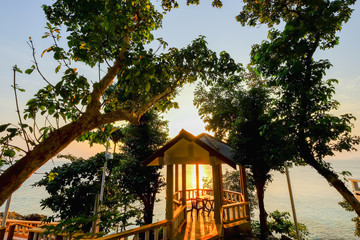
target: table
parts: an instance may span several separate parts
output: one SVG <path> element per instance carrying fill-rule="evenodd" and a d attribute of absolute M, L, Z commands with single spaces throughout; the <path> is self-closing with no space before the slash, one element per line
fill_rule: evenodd
<path fill-rule="evenodd" d="M 214 196 L 208 195 L 203 195 L 199 197 L 198 198 L 199 200 L 200 198 L 203 204 L 203 212 L 208 212 L 208 216 L 209 216 L 211 211 L 214 211 Z"/>

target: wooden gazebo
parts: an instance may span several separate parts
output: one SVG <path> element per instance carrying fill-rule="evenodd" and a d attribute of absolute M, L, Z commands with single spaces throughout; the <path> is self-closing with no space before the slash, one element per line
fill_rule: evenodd
<path fill-rule="evenodd" d="M 236 170 L 236 164 L 232 158 L 232 150 L 228 145 L 205 133 L 195 136 L 182 129 L 179 134 L 160 149 L 143 162 L 144 165 L 151 166 L 166 165 L 166 179 L 167 183 L 166 196 L 166 220 L 172 223 L 167 226 L 167 231 L 168 239 L 173 239 L 176 234 L 186 220 L 186 204 L 191 198 L 198 197 L 205 193 L 212 193 L 214 204 L 214 219 L 219 235 L 224 235 L 231 233 L 241 231 L 250 232 L 250 219 L 245 173 L 244 169 L 240 166 L 239 173 L 239 179 L 241 186 L 241 193 L 238 193 L 224 190 L 222 182 L 222 164 L 227 164 Z M 199 163 L 212 166 L 213 185 L 213 189 L 199 189 L 199 174 L 198 167 Z M 196 165 L 196 189 L 186 189 L 186 164 Z M 180 164 L 182 176 L 181 190 L 179 190 L 178 175 Z"/>

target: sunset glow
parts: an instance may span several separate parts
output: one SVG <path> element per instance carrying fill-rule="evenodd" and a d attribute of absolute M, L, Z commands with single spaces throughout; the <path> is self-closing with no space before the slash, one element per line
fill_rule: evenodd
<path fill-rule="evenodd" d="M 196 165 L 189 165 L 187 169 L 187 188 L 190 189 L 196 189 Z M 201 190 L 204 186 L 204 183 L 203 178 L 211 179 L 212 177 L 211 170 L 210 166 L 204 165 L 199 165 L 199 187 Z"/>

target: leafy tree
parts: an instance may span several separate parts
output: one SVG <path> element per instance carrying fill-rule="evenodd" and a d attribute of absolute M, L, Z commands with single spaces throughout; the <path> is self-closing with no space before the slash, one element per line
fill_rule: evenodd
<path fill-rule="evenodd" d="M 144 216 L 144 221 L 140 224 L 149 224 L 153 222 L 153 217 L 154 205 L 156 201 L 156 195 L 165 184 L 160 171 L 161 167 L 157 166 L 143 166 L 141 162 L 145 160 L 167 141 L 168 135 L 167 122 L 160 119 L 156 113 L 150 111 L 143 115 L 140 120 L 140 124 L 136 126 L 130 124 L 123 128 L 121 130 L 123 136 L 120 141 L 123 143 L 120 148 L 122 154 L 125 156 L 122 163 L 117 166 L 115 173 L 113 177 L 117 185 L 122 188 L 127 190 L 130 194 L 135 195 L 142 204 L 142 209 Z"/>
<path fill-rule="evenodd" d="M 200 115 L 207 124 L 207 130 L 213 130 L 217 136 L 228 136 L 228 141 L 234 150 L 234 157 L 238 163 L 250 169 L 250 180 L 256 188 L 260 217 L 259 215 L 260 222 L 261 236 L 264 240 L 270 233 L 267 224 L 267 215 L 264 204 L 264 193 L 267 182 L 271 179 L 270 170 L 281 170 L 284 165 L 285 161 L 294 159 L 293 151 L 291 149 L 291 141 L 283 137 L 284 126 L 273 119 L 269 113 L 274 107 L 269 91 L 262 82 L 255 78 L 250 72 L 245 78 L 252 80 L 246 86 L 235 78 L 222 82 L 214 83 L 208 91 L 203 87 L 199 87 L 196 92 L 196 96 L 194 102 L 199 109 Z"/>
<path fill-rule="evenodd" d="M 331 67 L 329 60 L 315 60 L 314 55 L 318 49 L 323 50 L 335 47 L 339 43 L 339 38 L 336 34 L 349 19 L 353 10 L 350 6 L 354 4 L 356 0 L 339 0 L 329 1 L 325 0 L 307 1 L 246 1 L 243 10 L 237 18 L 243 25 L 254 26 L 259 23 L 267 24 L 270 28 L 267 41 L 253 47 L 251 55 L 253 63 L 258 71 L 269 79 L 270 85 L 278 87 L 279 93 L 278 109 L 274 113 L 279 119 L 283 119 L 288 129 L 287 137 L 293 139 L 299 156 L 308 164 L 317 170 L 346 200 L 360 217 L 360 204 L 324 158 L 333 155 L 338 151 L 345 151 L 355 150 L 354 145 L 359 144 L 359 138 L 351 136 L 352 122 L 355 118 L 350 114 L 335 116 L 329 112 L 338 108 L 339 103 L 332 98 L 335 91 L 334 84 L 338 81 L 334 79 L 324 80 L 325 71 Z M 283 21 L 283 29 L 272 27 Z"/>
<path fill-rule="evenodd" d="M 281 212 L 277 210 L 275 210 L 275 211 L 269 214 L 269 218 L 268 225 L 271 232 L 278 234 L 285 234 L 290 237 L 294 239 L 296 239 L 297 238 L 295 226 L 291 221 L 290 218 L 290 214 L 287 212 Z M 307 236 L 309 236 L 309 233 L 306 226 L 302 223 L 298 223 L 299 230 L 300 234 L 300 239 L 306 239 Z M 256 220 L 252 225 L 255 232 L 259 232 L 260 228 L 259 224 Z"/>
<path fill-rule="evenodd" d="M 183 49 L 167 48 L 163 39 L 159 40 L 164 49 L 160 54 L 147 46 L 154 40 L 152 32 L 162 26 L 162 13 L 148 0 L 80 0 L 75 2 L 70 0 L 57 0 L 51 5 L 44 5 L 43 8 L 48 21 L 44 38 L 50 39 L 53 43 L 41 55 L 52 53 L 55 62 L 59 62 L 54 72 L 62 75 L 59 80 L 48 80 L 40 70 L 33 41 L 29 38 L 29 44 L 33 52 L 33 65 L 24 72 L 30 74 L 35 70 L 46 83 L 27 104 L 23 117 L 19 114 L 19 125 L 4 124 L 0 126 L 0 131 L 6 134 L 0 138 L 0 160 L 9 155 L 21 154 L 16 156 L 17 162 L 6 170 L 0 177 L 0 204 L 26 180 L 32 173 L 76 139 L 95 128 L 118 121 L 126 121 L 136 124 L 142 115 L 153 105 L 160 110 L 165 110 L 176 106 L 174 99 L 178 91 L 184 84 L 192 82 L 199 78 L 205 80 L 221 78 L 237 73 L 238 67 L 227 53 L 217 54 L 207 48 L 204 36 L 197 39 Z M 101 66 L 106 68 L 104 75 L 100 80 L 87 78 L 79 72 L 75 66 L 80 63 L 91 68 Z M 26 149 L 13 146 L 12 142 L 17 135 L 26 141 Z M 168 11 L 177 5 L 176 1 L 165 0 L 161 3 L 163 10 Z M 68 33 L 66 39 L 67 46 L 63 47 L 61 40 L 61 29 Z M 44 119 L 45 125 L 38 126 L 40 118 Z M 14 91 L 23 91 L 14 83 Z M 188 1 L 189 5 L 197 1 Z M 21 71 L 15 66 L 14 71 Z"/>
<path fill-rule="evenodd" d="M 106 185 L 106 193 L 102 210 L 102 218 L 101 225 L 106 230 L 115 227 L 119 223 L 123 230 L 128 224 L 129 218 L 139 215 L 140 210 L 143 214 L 143 217 L 137 219 L 137 224 L 152 224 L 154 205 L 156 199 L 156 195 L 165 184 L 161 176 L 160 167 L 152 167 L 142 166 L 141 163 L 144 160 L 166 142 L 168 136 L 167 122 L 160 119 L 156 113 L 150 111 L 143 115 L 140 120 L 140 124 L 136 126 L 130 124 L 111 133 L 112 138 L 119 142 L 123 143 L 120 148 L 121 154 L 114 154 L 114 159 L 108 159 L 107 166 Z M 101 171 L 99 171 L 104 164 L 105 159 L 103 154 L 98 154 L 88 160 L 74 158 L 70 156 L 65 156 L 73 161 L 71 163 L 55 168 L 40 181 L 35 186 L 44 186 L 51 196 L 41 201 L 42 207 L 47 207 L 58 214 L 50 218 L 53 219 L 59 217 L 63 220 L 75 219 L 81 217 L 89 218 L 94 215 L 92 207 L 95 200 L 95 195 L 99 193 L 101 180 Z M 95 142 L 101 142 L 103 137 L 106 136 L 105 131 L 99 131 L 88 136 L 95 136 L 92 140 Z M 89 223 L 82 228 L 88 231 L 91 224 Z M 142 203 L 141 207 L 137 206 L 138 200 Z"/>
<path fill-rule="evenodd" d="M 80 226 L 75 225 L 75 230 L 80 228 L 84 232 L 89 232 L 92 224 L 94 213 L 93 207 L 95 202 L 96 195 L 100 192 L 102 173 L 101 169 L 104 165 L 105 159 L 104 153 L 100 153 L 86 160 L 81 158 L 75 158 L 71 156 L 63 156 L 68 159 L 71 159 L 71 163 L 67 163 L 61 166 L 54 168 L 48 173 L 38 182 L 34 184 L 35 186 L 44 187 L 50 196 L 41 201 L 41 206 L 52 210 L 56 214 L 46 219 L 52 221 L 60 218 L 65 224 L 74 223 L 80 224 Z M 133 207 L 136 197 L 120 187 L 113 181 L 111 176 L 117 171 L 117 166 L 122 163 L 123 155 L 119 154 L 114 154 L 114 158 L 107 161 L 106 182 L 102 207 L 102 213 L 101 226 L 103 231 L 107 232 L 112 228 L 118 227 L 119 222 L 121 228 L 125 228 L 128 224 L 130 218 L 137 216 L 138 210 Z"/>

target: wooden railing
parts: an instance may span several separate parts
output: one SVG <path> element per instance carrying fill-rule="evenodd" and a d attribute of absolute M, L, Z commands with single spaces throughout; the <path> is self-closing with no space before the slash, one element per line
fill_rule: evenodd
<path fill-rule="evenodd" d="M 359 202 L 360 200 L 360 186 L 359 188 L 360 179 L 356 178 L 349 178 L 350 182 L 351 181 L 353 189 L 354 195 Z"/>
<path fill-rule="evenodd" d="M 39 228 L 35 227 L 36 228 L 29 229 L 29 233 L 27 239 L 30 240 L 62 240 L 71 239 L 68 237 L 63 236 L 65 235 L 46 235 L 43 233 L 47 230 L 43 228 Z"/>
<path fill-rule="evenodd" d="M 175 212 L 178 208 L 182 206 L 182 202 L 174 199 L 173 202 L 173 211 Z"/>
<path fill-rule="evenodd" d="M 128 240 L 130 236 L 134 238 L 131 239 L 138 240 L 139 240 L 139 236 L 140 234 L 144 234 L 145 236 L 145 240 L 149 240 L 150 238 L 150 234 L 153 233 L 154 235 L 154 239 L 157 240 L 163 239 L 167 239 L 167 232 L 166 227 L 169 223 L 170 224 L 168 220 L 165 220 L 152 224 L 147 225 L 130 230 L 125 231 L 120 233 L 114 234 L 99 238 L 96 239 L 99 240 Z M 162 229 L 162 236 L 160 233 L 160 229 Z"/>
<path fill-rule="evenodd" d="M 45 223 L 41 221 L 18 220 L 13 219 L 7 219 L 5 224 L 6 230 L 7 231 L 9 235 L 17 237 L 26 238 L 28 238 L 29 231 L 30 229 L 45 225 L 55 225 L 59 224 L 57 222 L 51 223 Z"/>
<path fill-rule="evenodd" d="M 180 234 L 181 229 L 183 225 L 186 221 L 187 213 L 186 206 L 181 206 L 174 212 L 174 216 L 171 225 L 172 223 L 173 235 L 173 239 L 179 232 Z"/>
<path fill-rule="evenodd" d="M 197 189 L 187 189 L 186 192 L 186 200 L 188 200 L 196 198 L 199 196 L 206 195 L 213 195 L 213 190 L 211 189 L 199 189 L 199 193 Z M 181 190 L 179 191 L 174 193 L 173 198 L 175 200 L 180 201 L 182 198 L 182 192 Z"/>
<path fill-rule="evenodd" d="M 223 193 L 224 193 L 224 197 L 223 199 L 225 204 L 234 203 L 244 202 L 244 197 L 242 193 L 240 193 L 232 191 L 224 190 Z"/>
<path fill-rule="evenodd" d="M 167 227 L 171 225 L 173 236 L 168 236 L 173 239 L 178 234 L 186 220 L 187 215 L 186 206 L 183 206 L 181 200 L 183 195 L 182 191 L 179 191 L 174 194 L 174 216 L 172 221 L 165 220 L 152 224 L 147 225 L 115 234 L 113 234 L 103 237 L 97 239 L 102 240 L 123 240 L 132 239 L 139 240 L 141 235 L 145 240 L 149 240 L 151 235 L 153 235 L 155 240 L 168 239 L 167 232 Z M 221 213 L 224 224 L 231 223 L 245 219 L 247 220 L 246 205 L 250 203 L 244 201 L 243 195 L 240 193 L 224 190 L 223 200 L 225 205 L 223 205 Z M 43 234 L 45 230 L 37 227 L 45 223 L 40 222 L 28 221 L 27 230 L 22 230 L 26 233 L 29 232 L 29 240 L 47 240 L 51 239 L 55 240 L 66 239 L 64 236 L 46 236 Z M 204 195 L 213 195 L 213 190 L 211 189 L 188 189 L 186 192 L 186 199 L 189 200 Z M 19 222 L 25 222 L 18 220 L 9 220 L 9 224 L 16 222 L 20 227 Z"/>
<path fill-rule="evenodd" d="M 223 223 L 225 224 L 235 222 L 242 220 L 244 220 L 248 218 L 246 211 L 246 205 L 250 203 L 248 202 L 237 202 L 239 203 L 235 203 L 224 205 L 223 205 L 222 209 L 223 209 L 222 213 L 223 217 Z"/>
<path fill-rule="evenodd" d="M 248 214 L 246 210 L 246 206 L 250 203 L 249 202 L 245 202 L 243 194 L 237 192 L 225 190 L 223 191 L 224 195 L 224 199 L 223 197 L 224 204 L 222 208 L 223 222 L 225 224 L 235 222 L 246 219 L 248 219 Z"/>

